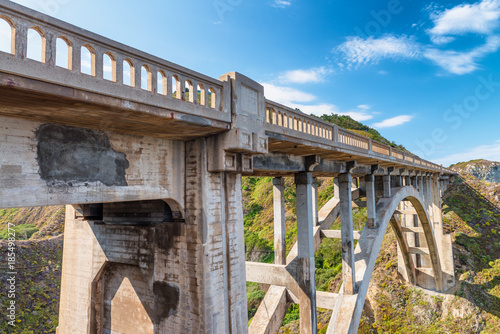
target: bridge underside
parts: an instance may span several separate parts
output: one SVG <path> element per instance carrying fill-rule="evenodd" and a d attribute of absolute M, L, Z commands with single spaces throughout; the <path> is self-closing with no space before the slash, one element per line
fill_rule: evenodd
<path fill-rule="evenodd" d="M 230 128 L 230 123 L 205 117 L 195 116 L 172 109 L 116 98 L 111 96 L 60 85 L 43 81 L 0 72 L 0 116 L 23 118 L 44 123 L 53 123 L 124 133 L 141 136 L 147 136 L 173 140 L 189 140 L 209 136 L 226 131 Z"/>

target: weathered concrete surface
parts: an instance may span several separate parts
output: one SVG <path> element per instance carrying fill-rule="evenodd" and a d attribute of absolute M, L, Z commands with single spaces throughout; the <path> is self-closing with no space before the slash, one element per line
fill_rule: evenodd
<path fill-rule="evenodd" d="M 127 333 L 148 332 L 161 333 L 246 333 L 247 327 L 243 231 L 241 201 L 241 180 L 238 174 L 210 173 L 206 171 L 206 147 L 204 141 L 186 142 L 186 179 L 185 208 L 169 198 L 165 201 L 170 204 L 168 211 L 161 201 L 142 201 L 123 203 L 104 203 L 101 220 L 87 221 L 84 215 L 88 210 L 68 206 L 67 213 L 60 314 L 60 325 L 57 333 L 86 333 L 95 331 Z M 139 311 L 133 316 L 129 315 L 130 309 Z"/>
<path fill-rule="evenodd" d="M 184 206 L 184 196 L 185 146 L 184 142 L 166 140 L 159 138 L 145 137 L 45 124 L 14 118 L 0 117 L 0 207 L 4 208 L 13 207 L 112 202 L 169 198 Z"/>
<path fill-rule="evenodd" d="M 249 327 L 249 334 L 273 334 L 278 332 L 282 323 L 289 306 L 289 302 L 287 300 L 287 290 L 285 287 L 271 286 L 267 292 L 258 309 Z"/>
<path fill-rule="evenodd" d="M 112 149 L 109 138 L 104 132 L 95 130 L 85 129 L 52 124 L 43 124 L 36 130 L 37 150 L 37 159 L 40 169 L 41 178 L 46 181 L 48 186 L 58 186 L 62 184 L 72 187 L 72 182 L 100 182 L 106 186 L 127 186 L 125 175 L 129 164 L 125 154 Z"/>

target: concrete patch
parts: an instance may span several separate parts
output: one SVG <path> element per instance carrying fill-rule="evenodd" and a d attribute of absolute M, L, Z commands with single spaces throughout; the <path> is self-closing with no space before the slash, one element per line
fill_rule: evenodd
<path fill-rule="evenodd" d="M 113 151 L 108 136 L 101 131 L 51 124 L 43 124 L 36 130 L 37 146 L 37 158 L 40 169 L 41 178 L 46 181 L 48 186 L 57 186 L 66 185 L 73 186 L 73 183 L 82 182 L 100 182 L 107 186 L 128 186 L 125 176 L 125 171 L 129 167 L 129 163 L 124 153 Z"/>
<path fill-rule="evenodd" d="M 153 290 L 155 297 L 155 324 L 160 324 L 164 320 L 177 312 L 177 308 L 179 303 L 180 295 L 180 291 L 178 287 L 164 282 L 156 281 L 153 286 Z"/>

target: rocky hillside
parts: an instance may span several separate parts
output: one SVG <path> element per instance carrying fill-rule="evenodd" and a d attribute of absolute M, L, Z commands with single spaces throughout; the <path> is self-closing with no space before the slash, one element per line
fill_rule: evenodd
<path fill-rule="evenodd" d="M 467 162 L 463 162 L 455 164 L 450 166 L 450 168 L 455 170 L 462 174 L 469 174 L 481 180 L 491 182 L 500 183 L 500 162 L 490 161 L 482 159 L 478 159 Z"/>

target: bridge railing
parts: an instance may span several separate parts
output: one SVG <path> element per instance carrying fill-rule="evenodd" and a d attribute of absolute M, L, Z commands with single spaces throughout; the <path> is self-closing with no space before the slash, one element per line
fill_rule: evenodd
<path fill-rule="evenodd" d="M 4 71 L 23 75 L 44 81 L 144 103 L 161 107 L 166 106 L 179 111 L 230 122 L 230 115 L 223 111 L 223 83 L 217 80 L 122 44 L 53 18 L 28 9 L 6 0 L 0 0 L 0 17 L 11 26 L 11 51 L 1 53 L 2 62 L 1 66 Z M 36 38 L 42 42 L 35 43 Z M 31 55 L 36 51 L 36 57 Z"/>
<path fill-rule="evenodd" d="M 384 156 L 392 160 L 399 161 L 403 164 L 418 167 L 423 167 L 445 172 L 449 172 L 449 170 L 439 165 L 424 160 L 408 152 L 404 152 L 375 141 L 369 138 L 324 121 L 317 118 L 272 101 L 266 100 L 266 125 L 268 130 L 279 133 L 299 138 L 314 140 L 327 144 L 335 143 L 339 147 L 370 154 Z"/>

